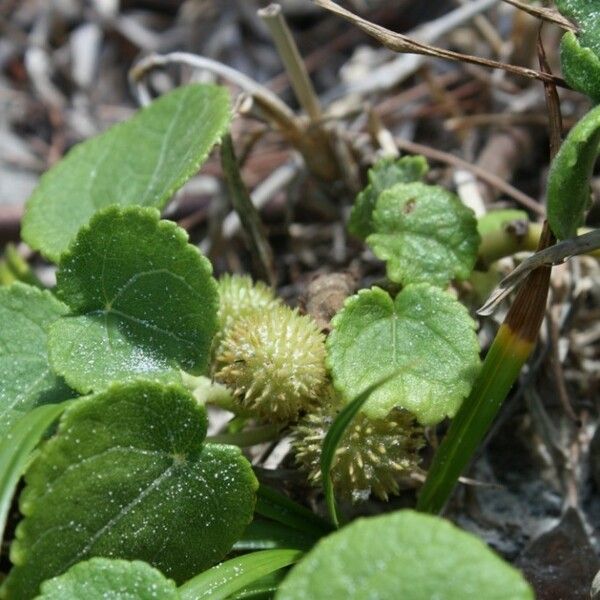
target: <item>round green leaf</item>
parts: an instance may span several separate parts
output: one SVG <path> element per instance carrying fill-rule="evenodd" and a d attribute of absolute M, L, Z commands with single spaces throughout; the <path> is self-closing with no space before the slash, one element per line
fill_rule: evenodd
<path fill-rule="evenodd" d="M 368 172 L 369 183 L 365 189 L 358 194 L 351 212 L 348 224 L 348 229 L 350 233 L 364 240 L 374 231 L 372 216 L 373 211 L 380 193 L 398 183 L 408 183 L 421 180 L 426 174 L 428 170 L 428 164 L 423 156 L 407 156 L 399 159 L 393 158 L 385 158 L 378 161 Z"/>
<path fill-rule="evenodd" d="M 438 186 L 431 186 L 418 182 L 407 184 L 398 184 L 384 191 L 379 195 L 373 215 L 374 233 L 368 236 L 367 242 L 377 257 L 387 262 L 387 275 L 393 281 L 404 284 L 426 282 L 444 287 L 451 279 L 467 279 L 475 264 L 480 239 L 477 230 L 477 223 L 473 212 L 461 203 L 456 195 Z"/>
<path fill-rule="evenodd" d="M 35 600 L 180 600 L 175 582 L 164 577 L 159 571 L 140 561 L 129 561 L 114 559 L 95 558 L 88 561 L 81 562 L 72 567 L 64 574 L 42 583 L 41 593 Z"/>
<path fill-rule="evenodd" d="M 72 241 L 80 228 L 99 210 L 111 205 L 138 205 L 162 208 L 178 188 L 197 172 L 213 145 L 221 138 L 230 121 L 229 97 L 226 89 L 218 86 L 197 84 L 179 88 L 155 101 L 126 122 L 113 127 L 101 135 L 78 145 L 62 160 L 44 175 L 28 202 L 21 236 L 32 247 L 41 251 L 47 257 L 56 262 Z"/>
<path fill-rule="evenodd" d="M 0 287 L 0 436 L 4 435 L 12 425 L 24 414 L 37 405 L 62 401 L 73 395 L 62 379 L 53 373 L 49 364 L 47 352 L 47 332 L 51 324 L 67 312 L 67 308 L 47 291 L 16 282 L 9 287 Z"/>
<path fill-rule="evenodd" d="M 180 387 L 141 382 L 116 384 L 103 393 L 76 401 L 62 416 L 57 434 L 47 442 L 26 474 L 26 487 L 20 498 L 20 508 L 24 518 L 18 526 L 10 554 L 14 566 L 2 589 L 8 599 L 25 600 L 35 595 L 41 582 L 62 573 L 77 562 L 95 556 L 144 560 L 180 583 L 222 559 L 242 533 L 252 517 L 257 483 L 250 466 L 237 447 L 203 443 L 206 432 L 206 414 L 190 394 Z"/>
<path fill-rule="evenodd" d="M 288 575 L 276 593 L 276 600 L 310 600 L 324 598 L 351 600 L 433 600 L 534 600 L 533 592 L 520 573 L 497 556 L 479 539 L 462 531 L 443 519 L 406 510 L 381 516 L 356 520 L 350 525 L 320 541 Z"/>
<path fill-rule="evenodd" d="M 551 165 L 548 181 L 547 199 L 548 207 L 548 220 L 554 234 L 560 239 L 566 239 L 577 235 L 577 228 L 582 224 L 585 212 L 589 206 L 591 200 L 590 181 L 597 158 L 600 152 L 600 105 L 587 113 L 573 128 L 562 144 Z"/>
<path fill-rule="evenodd" d="M 75 388 L 84 393 L 101 389 L 113 381 L 134 379 L 140 376 L 160 378 L 177 376 L 179 368 L 199 375 L 206 371 L 212 339 L 217 327 L 218 294 L 210 263 L 195 247 L 187 243 L 187 233 L 172 222 L 160 220 L 156 209 L 111 207 L 99 213 L 80 232 L 61 262 L 57 275 L 57 293 L 72 310 L 72 314 L 57 321 L 50 329 L 49 349 L 52 366 Z"/>
<path fill-rule="evenodd" d="M 479 369 L 478 344 L 474 329 L 475 324 L 464 307 L 448 293 L 427 284 L 414 284 L 406 287 L 394 300 L 384 291 L 376 287 L 361 291 L 347 300 L 344 307 L 333 320 L 333 329 L 327 340 L 328 360 L 334 383 L 347 399 L 352 399 L 369 387 L 390 375 L 398 372 L 391 380 L 374 390 L 362 410 L 374 418 L 384 418 L 394 406 L 407 409 L 424 425 L 436 424 L 447 416 L 453 416 L 470 390 Z"/>

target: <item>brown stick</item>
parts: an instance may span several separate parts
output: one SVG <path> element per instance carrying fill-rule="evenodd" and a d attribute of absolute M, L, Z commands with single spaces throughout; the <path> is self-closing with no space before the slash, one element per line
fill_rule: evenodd
<path fill-rule="evenodd" d="M 475 56 L 460 53 L 427 44 L 392 31 L 364 19 L 341 7 L 331 0 L 312 0 L 315 4 L 340 16 L 354 24 L 386 47 L 396 52 L 418 54 L 461 62 L 475 64 L 495 69 L 500 69 L 515 75 L 553 83 L 562 87 L 568 87 L 565 81 L 559 77 L 532 69 L 504 63 Z"/>
<path fill-rule="evenodd" d="M 429 158 L 467 170 L 472 173 L 478 178 L 501 191 L 512 198 L 520 204 L 535 213 L 541 216 L 545 216 L 545 209 L 533 198 L 522 192 L 499 177 L 480 168 L 460 158 L 448 153 L 420 144 L 399 138 L 395 138 L 395 142 L 398 147 L 406 151 L 416 154 L 421 154 Z"/>

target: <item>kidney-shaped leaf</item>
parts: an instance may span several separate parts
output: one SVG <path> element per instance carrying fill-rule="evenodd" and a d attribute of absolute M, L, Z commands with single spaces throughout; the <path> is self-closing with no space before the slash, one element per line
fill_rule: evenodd
<path fill-rule="evenodd" d="M 393 158 L 384 158 L 377 162 L 368 172 L 369 183 L 365 189 L 359 193 L 353 206 L 348 225 L 349 232 L 363 240 L 373 232 L 372 214 L 379 196 L 384 190 L 398 183 L 408 183 L 421 180 L 426 174 L 428 170 L 428 164 L 423 156 L 407 156 L 399 159 Z"/>
<path fill-rule="evenodd" d="M 552 162 L 548 180 L 548 220 L 552 230 L 559 239 L 565 239 L 576 236 L 578 227 L 583 223 L 585 210 L 589 207 L 591 199 L 590 180 L 596 160 L 600 152 L 600 105 L 586 114 L 575 126 L 564 141 Z"/>
<path fill-rule="evenodd" d="M 477 230 L 477 223 L 473 212 L 461 203 L 456 195 L 440 187 L 416 182 L 408 184 L 398 184 L 386 190 L 379 195 L 373 215 L 374 232 L 367 238 L 367 242 L 377 257 L 387 261 L 387 275 L 393 281 L 404 284 L 426 282 L 444 287 L 452 278 L 462 280 L 469 276 L 475 264 L 480 239 Z"/>
<path fill-rule="evenodd" d="M 475 326 L 465 307 L 446 292 L 426 284 L 414 284 L 406 287 L 394 300 L 384 291 L 376 287 L 362 291 L 347 300 L 343 309 L 333 318 L 333 330 L 327 340 L 328 360 L 334 383 L 347 399 L 352 399 L 370 386 L 397 372 L 391 380 L 374 390 L 362 409 L 368 415 L 374 418 L 384 418 L 394 406 L 407 409 L 424 425 L 437 423 L 447 416 L 453 416 L 470 390 L 479 368 L 478 343 L 474 330 Z"/>
<path fill-rule="evenodd" d="M 10 554 L 14 566 L 3 588 L 6 598 L 27 600 L 35 595 L 41 582 L 62 573 L 77 562 L 95 556 L 144 560 L 180 583 L 223 558 L 252 518 L 257 483 L 250 466 L 237 447 L 205 443 L 206 413 L 182 387 L 141 381 L 125 384 L 116 384 L 103 393 L 79 400 L 68 408 L 62 416 L 57 435 L 47 442 L 26 474 L 26 487 L 20 498 L 20 508 L 25 518 L 18 526 Z"/>
<path fill-rule="evenodd" d="M 159 220 L 158 210 L 146 208 L 121 208 L 111 207 L 97 214 L 87 227 L 83 228 L 61 262 L 57 277 L 57 293 L 72 310 L 72 314 L 62 318 L 51 327 L 49 344 L 51 364 L 75 388 L 82 392 L 97 391 L 115 380 L 126 380 L 138 377 L 162 377 L 172 375 L 180 368 L 200 375 L 207 367 L 210 345 L 217 326 L 218 294 L 210 263 L 195 247 L 187 243 L 187 234 L 172 222 Z"/>
<path fill-rule="evenodd" d="M 443 519 L 406 510 L 381 516 L 357 520 L 350 525 L 320 541 L 288 575 L 276 593 L 276 600 L 310 600 L 320 598 L 359 600 L 370 598 L 381 600 L 430 600 L 436 598 L 447 600 L 535 600 L 532 591 L 519 572 L 496 555 L 479 539 L 462 531 Z"/>
<path fill-rule="evenodd" d="M 72 567 L 64 574 L 44 582 L 41 587 L 41 593 L 35 600 L 179 600 L 180 598 L 176 585 L 173 581 L 166 578 L 156 569 L 141 561 L 129 561 L 117 559 L 94 558 L 88 561 L 81 562 Z"/>
<path fill-rule="evenodd" d="M 61 401 L 74 396 L 62 379 L 56 376 L 50 368 L 47 352 L 47 336 L 50 325 L 67 312 L 67 307 L 46 291 L 17 282 L 9 287 L 0 287 L 0 436 L 4 436 L 12 424 L 36 405 Z"/>
<path fill-rule="evenodd" d="M 78 145 L 62 160 L 42 177 L 40 183 L 29 200 L 23 224 L 22 237 L 28 244 L 56 262 L 80 229 L 97 211 L 110 205 L 141 205 L 162 208 L 178 188 L 190 177 L 195 174 L 213 146 L 221 137 L 228 125 L 230 117 L 229 98 L 226 88 L 209 85 L 190 85 L 178 89 L 158 99 L 126 122 L 113 127 L 101 135 Z"/>

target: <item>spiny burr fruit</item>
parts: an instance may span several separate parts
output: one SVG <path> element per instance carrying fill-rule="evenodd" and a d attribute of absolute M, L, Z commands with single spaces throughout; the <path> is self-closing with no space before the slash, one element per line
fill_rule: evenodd
<path fill-rule="evenodd" d="M 326 383 L 325 352 L 324 337 L 310 316 L 303 316 L 283 304 L 252 312 L 246 316 L 234 319 L 224 332 L 215 355 L 215 380 L 229 387 L 244 410 L 261 419 L 272 422 L 288 422 L 296 420 L 301 413 L 315 408 Z"/>
<path fill-rule="evenodd" d="M 225 274 L 218 279 L 219 304 L 218 318 L 221 331 L 231 325 L 234 320 L 248 315 L 255 311 L 268 310 L 281 304 L 281 300 L 275 297 L 273 290 L 261 282 L 253 282 L 249 276 Z"/>
<path fill-rule="evenodd" d="M 408 476 L 417 469 L 419 461 L 419 450 L 424 444 L 423 429 L 408 412 L 400 409 L 393 409 L 384 419 L 371 419 L 361 412 L 357 414 L 340 440 L 331 471 L 332 482 L 337 496 L 355 502 L 367 499 L 372 493 L 382 500 L 387 500 L 389 495 L 399 493 L 399 478 Z M 329 401 L 323 403 L 317 410 L 306 415 L 294 429 L 292 449 L 301 468 L 307 472 L 309 482 L 316 486 L 321 485 L 321 468 L 320 464 L 323 441 L 333 421 L 342 407 L 341 402 L 332 390 L 329 394 Z"/>

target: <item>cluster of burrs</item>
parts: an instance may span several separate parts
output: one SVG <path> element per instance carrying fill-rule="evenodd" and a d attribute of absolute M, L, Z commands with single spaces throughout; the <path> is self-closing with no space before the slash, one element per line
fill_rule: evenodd
<path fill-rule="evenodd" d="M 220 305 L 219 318 L 220 330 L 215 343 L 213 366 L 213 378 L 230 389 L 242 414 L 267 422 L 291 425 L 293 439 L 292 446 L 297 462 L 307 473 L 310 484 L 321 485 L 320 463 L 323 441 L 331 424 L 344 405 L 342 398 L 334 391 L 327 375 L 325 337 L 312 318 L 286 306 L 266 284 L 255 283 L 247 276 L 225 275 L 219 281 Z M 356 501 L 367 498 L 372 493 L 382 499 L 399 492 L 399 479 L 415 471 L 419 461 L 419 450 L 423 444 L 423 431 L 408 412 L 397 409 L 382 419 L 371 419 L 360 411 L 343 436 L 338 446 L 331 473 L 334 488 L 339 496 Z"/>

